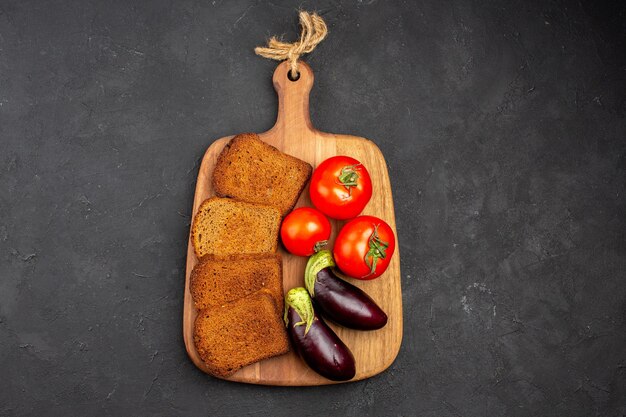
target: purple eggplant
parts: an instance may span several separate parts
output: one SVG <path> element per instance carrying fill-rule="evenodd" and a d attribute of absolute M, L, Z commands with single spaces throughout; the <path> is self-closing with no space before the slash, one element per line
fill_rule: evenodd
<path fill-rule="evenodd" d="M 362 290 L 336 276 L 332 269 L 335 265 L 332 255 L 329 250 L 322 250 L 310 257 L 305 270 L 305 285 L 316 306 L 323 316 L 342 326 L 359 330 L 374 330 L 382 328 L 386 325 L 388 318 L 385 312 Z"/>
<path fill-rule="evenodd" d="M 285 297 L 285 309 L 284 318 L 290 338 L 295 349 L 302 358 L 314 371 L 327 378 L 334 381 L 346 381 L 352 379 L 355 375 L 355 361 L 352 353 L 327 324 L 317 315 L 307 290 L 301 286 L 290 290 Z"/>

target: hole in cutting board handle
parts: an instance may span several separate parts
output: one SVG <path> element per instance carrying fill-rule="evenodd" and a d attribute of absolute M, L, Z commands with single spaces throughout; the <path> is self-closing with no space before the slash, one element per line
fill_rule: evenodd
<path fill-rule="evenodd" d="M 300 77 L 300 72 L 297 72 L 296 76 L 292 78 L 291 71 L 288 71 L 287 74 L 288 79 L 293 82 L 298 81 Z"/>

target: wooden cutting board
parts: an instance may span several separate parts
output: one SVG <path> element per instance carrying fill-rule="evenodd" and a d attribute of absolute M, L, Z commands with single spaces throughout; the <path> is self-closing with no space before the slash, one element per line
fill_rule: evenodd
<path fill-rule="evenodd" d="M 355 158 L 365 165 L 371 175 L 374 194 L 362 214 L 369 214 L 382 218 L 396 231 L 393 201 L 386 163 L 381 152 L 374 143 L 364 138 L 320 132 L 312 126 L 309 115 L 309 94 L 315 80 L 311 68 L 303 62 L 299 63 L 300 78 L 292 82 L 288 77 L 289 64 L 285 62 L 279 64 L 273 75 L 273 83 L 279 98 L 278 116 L 274 127 L 268 131 L 259 135 L 261 139 L 286 153 L 307 161 L 314 167 L 327 158 L 337 155 L 347 155 Z M 396 239 L 396 249 L 386 273 L 372 281 L 349 280 L 370 295 L 389 316 L 388 324 L 380 330 L 366 332 L 347 329 L 329 323 L 354 354 L 356 362 L 356 375 L 353 381 L 370 377 L 381 372 L 391 365 L 398 353 L 402 337 L 402 310 L 400 256 Z M 256 363 L 241 369 L 227 380 L 257 384 L 296 386 L 333 384 L 307 367 L 293 351 L 285 355 Z M 190 274 L 197 261 L 190 238 L 188 245 L 183 320 L 183 334 L 187 352 L 196 366 L 206 372 L 206 368 L 195 348 L 193 340 L 193 326 L 197 314 L 190 293 Z M 214 195 L 211 178 L 218 155 L 232 136 L 216 140 L 205 153 L 198 173 L 192 216 L 196 214 L 199 206 L 204 200 Z M 294 256 L 279 248 L 283 258 L 283 280 L 285 292 L 296 286 L 304 286 L 303 275 L 307 258 Z M 345 222 L 331 220 L 333 230 L 328 248 L 332 248 L 335 236 Z M 311 206 L 307 185 L 296 206 Z"/>

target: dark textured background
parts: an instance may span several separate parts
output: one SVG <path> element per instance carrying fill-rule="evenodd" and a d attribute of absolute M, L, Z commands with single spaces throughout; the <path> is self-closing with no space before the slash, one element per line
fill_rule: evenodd
<path fill-rule="evenodd" d="M 0 415 L 162 415 L 521 416 L 623 416 L 626 409 L 626 7 L 623 2 L 506 1 L 333 1 L 313 2 L 142 1 L 50 1 L 0 0 Z M 319 10 L 329 25 L 330 36 L 308 59 L 317 76 L 311 99 L 312 119 L 320 130 L 366 136 L 378 144 L 386 156 L 393 185 L 401 254 L 405 333 L 399 357 L 387 372 L 364 382 L 305 389 L 250 386 L 216 380 L 198 371 L 186 357 L 181 334 L 183 280 L 189 217 L 199 160 L 213 139 L 243 131 L 264 131 L 272 126 L 277 103 L 270 79 L 276 63 L 255 56 L 252 49 L 272 34 L 297 35 L 297 6 Z"/>

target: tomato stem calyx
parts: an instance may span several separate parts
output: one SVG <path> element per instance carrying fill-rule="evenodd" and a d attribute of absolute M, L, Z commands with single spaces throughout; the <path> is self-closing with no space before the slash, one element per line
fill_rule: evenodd
<path fill-rule="evenodd" d="M 343 167 L 338 177 L 339 182 L 348 190 L 348 194 L 351 195 L 351 188 L 358 186 L 358 181 L 360 177 L 357 168 L 362 164 L 358 163 L 359 164 L 350 165 Z"/>
<path fill-rule="evenodd" d="M 366 265 L 370 268 L 370 272 L 367 276 L 374 274 L 376 270 L 376 266 L 379 259 L 386 259 L 386 250 L 389 246 L 389 243 L 381 239 L 378 233 L 378 229 L 379 225 L 374 225 L 374 230 L 370 237 L 368 241 L 369 249 L 364 258 Z"/>
<path fill-rule="evenodd" d="M 313 249 L 314 249 L 315 254 L 316 253 L 323 249 L 322 248 L 328 244 L 328 240 L 323 240 L 316 242 Z"/>

